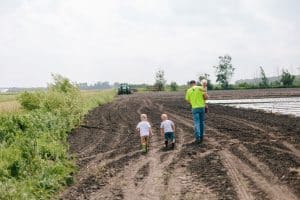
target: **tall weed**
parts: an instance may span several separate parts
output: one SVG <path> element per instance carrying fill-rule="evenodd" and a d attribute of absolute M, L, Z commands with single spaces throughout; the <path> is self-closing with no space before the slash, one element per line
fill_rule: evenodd
<path fill-rule="evenodd" d="M 26 112 L 0 115 L 0 199 L 49 199 L 63 186 L 72 184 L 73 180 L 72 175 L 75 169 L 73 161 L 68 154 L 67 135 L 75 126 L 79 124 L 86 112 L 93 107 L 111 101 L 114 95 L 114 92 L 100 93 L 96 93 L 92 95 L 83 95 L 69 80 L 58 75 L 54 75 L 54 84 L 49 85 L 48 91 L 44 92 L 24 92 L 18 99 Z"/>

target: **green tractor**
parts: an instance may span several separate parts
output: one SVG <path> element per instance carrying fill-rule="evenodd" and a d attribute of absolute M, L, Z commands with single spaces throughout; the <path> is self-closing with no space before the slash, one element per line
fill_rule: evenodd
<path fill-rule="evenodd" d="M 119 85 L 118 90 L 118 95 L 128 94 L 132 94 L 132 91 L 129 85 L 125 83 L 123 83 Z"/>

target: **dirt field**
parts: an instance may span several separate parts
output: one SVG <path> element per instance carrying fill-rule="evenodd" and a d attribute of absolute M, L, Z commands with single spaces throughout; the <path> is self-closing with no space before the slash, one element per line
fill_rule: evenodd
<path fill-rule="evenodd" d="M 183 101 L 183 93 L 146 93 L 120 97 L 112 103 L 98 108 L 89 113 L 83 125 L 72 132 L 69 138 L 70 150 L 77 158 L 77 163 L 80 170 L 76 176 L 76 182 L 72 187 L 68 188 L 60 195 L 61 199 L 126 199 L 130 200 L 155 199 L 266 199 L 291 200 L 300 199 L 300 118 L 296 118 L 269 114 L 257 111 L 242 110 L 216 105 L 210 105 L 210 112 L 206 118 L 206 130 L 204 142 L 200 145 L 194 143 L 193 130 L 193 123 L 188 105 Z M 140 113 L 147 113 L 154 129 L 154 135 L 151 139 L 150 152 L 146 155 L 141 154 L 140 150 L 139 137 L 134 131 Z M 163 146 L 163 139 L 159 134 L 160 115 L 165 112 L 177 124 L 176 138 L 177 142 L 175 150 L 165 150 Z"/>
<path fill-rule="evenodd" d="M 263 98 L 284 97 L 299 97 L 300 95 L 300 89 L 298 88 L 288 88 L 290 89 L 284 88 L 278 88 L 276 89 L 265 89 L 237 90 L 230 90 L 210 91 L 209 94 L 211 99 L 244 99 Z"/>

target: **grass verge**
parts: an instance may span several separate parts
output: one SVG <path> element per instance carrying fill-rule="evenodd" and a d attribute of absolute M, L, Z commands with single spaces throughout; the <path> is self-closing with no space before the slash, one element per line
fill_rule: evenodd
<path fill-rule="evenodd" d="M 81 92 L 66 79 L 60 76 L 54 76 L 55 83 L 49 87 L 48 91 L 28 93 L 26 92 L 20 95 L 18 99 L 24 110 L 23 112 L 11 113 L 2 113 L 0 116 L 0 199 L 49 199 L 63 187 L 73 183 L 73 174 L 75 170 L 74 162 L 68 154 L 68 150 L 67 137 L 69 132 L 81 122 L 85 114 L 92 108 L 103 104 L 113 100 L 114 96 L 114 91 L 92 92 Z"/>

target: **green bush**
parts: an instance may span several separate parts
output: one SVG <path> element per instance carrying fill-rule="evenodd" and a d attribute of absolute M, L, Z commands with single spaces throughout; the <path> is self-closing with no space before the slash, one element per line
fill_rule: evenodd
<path fill-rule="evenodd" d="M 280 81 L 283 85 L 283 86 L 288 87 L 294 86 L 293 85 L 293 83 L 296 77 L 297 76 L 293 75 L 292 74 L 287 71 L 289 70 L 283 70 L 282 73 Z"/>
<path fill-rule="evenodd" d="M 177 91 L 178 90 L 178 86 L 176 82 L 171 82 L 170 87 L 171 91 Z"/>
<path fill-rule="evenodd" d="M 67 136 L 71 129 L 78 125 L 89 109 L 112 100 L 114 92 L 96 93 L 89 96 L 84 95 L 66 79 L 60 76 L 54 76 L 55 84 L 49 86 L 48 92 L 35 92 L 31 93 L 25 92 L 19 96 L 19 100 L 26 111 L 20 113 L 1 115 L 0 118 L 0 199 L 49 199 L 63 186 L 69 185 L 73 183 L 74 163 L 68 154 Z"/>
<path fill-rule="evenodd" d="M 23 108 L 27 110 L 32 110 L 40 108 L 43 94 L 38 92 L 33 93 L 25 92 L 23 93 L 22 93 L 18 99 Z"/>

